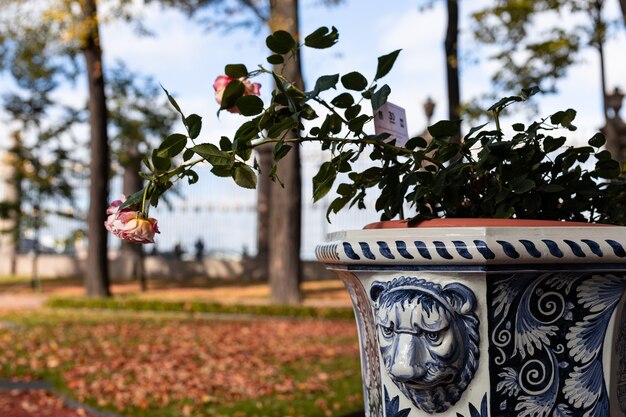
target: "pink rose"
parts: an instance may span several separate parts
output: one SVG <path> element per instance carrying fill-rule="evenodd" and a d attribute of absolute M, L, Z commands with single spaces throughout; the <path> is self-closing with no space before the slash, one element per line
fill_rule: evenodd
<path fill-rule="evenodd" d="M 224 91 L 228 84 L 237 79 L 229 77 L 225 75 L 222 75 L 217 77 L 213 85 L 215 92 L 215 96 L 217 103 L 221 105 Z M 254 95 L 259 96 L 260 92 L 261 84 L 257 83 L 252 83 L 246 78 L 243 77 L 238 80 L 243 83 L 244 87 L 244 96 L 250 95 Z M 230 113 L 239 113 L 237 106 L 233 106 L 227 109 Z"/>
<path fill-rule="evenodd" d="M 143 218 L 141 212 L 137 211 L 130 207 L 119 210 L 119 207 L 126 201 L 126 197 L 122 195 L 120 200 L 115 201 L 106 209 L 107 219 L 104 224 L 106 229 L 121 239 L 137 243 L 154 243 L 154 235 L 159 232 L 156 219 L 152 218 Z"/>
<path fill-rule="evenodd" d="M 136 243 L 154 243 L 154 237 L 156 233 L 160 233 L 157 224 L 157 220 L 153 218 L 147 218 L 138 217 L 131 219 L 125 224 L 123 229 L 119 235 L 119 237 L 125 240 Z"/>

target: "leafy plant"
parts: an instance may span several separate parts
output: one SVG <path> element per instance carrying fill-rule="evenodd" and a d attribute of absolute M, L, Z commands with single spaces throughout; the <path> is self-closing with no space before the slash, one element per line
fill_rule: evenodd
<path fill-rule="evenodd" d="M 220 93 L 221 110 L 237 111 L 248 118 L 231 137 L 222 137 L 217 144 L 198 142 L 203 120 L 197 114 L 185 115 L 174 98 L 166 92 L 170 102 L 179 113 L 187 132 L 169 135 L 144 163 L 150 172 L 144 175 L 149 182 L 145 189 L 131 196 L 121 208 L 137 204 L 146 218 L 149 205 L 156 206 L 161 195 L 183 177 L 193 184 L 199 178 L 193 167 L 202 162 L 209 162 L 215 175 L 232 178 L 239 186 L 255 188 L 259 166 L 251 153 L 257 146 L 274 144 L 274 161 L 271 171 L 262 173 L 279 182 L 279 162 L 292 148 L 306 142 L 315 142 L 330 155 L 313 178 L 313 198 L 318 201 L 334 189 L 336 196 L 328 207 L 328 216 L 345 208 L 365 208 L 365 197 L 372 188 L 380 190 L 375 205 L 383 220 L 401 216 L 406 206 L 411 210 L 410 221 L 441 217 L 480 217 L 525 218 L 603 222 L 626 224 L 622 207 L 626 197 L 621 167 L 602 146 L 606 139 L 598 132 L 583 147 L 565 147 L 566 138 L 558 132 L 577 129 L 572 123 L 577 113 L 570 108 L 530 124 L 513 123 L 513 137 L 506 138 L 500 125 L 500 114 L 504 109 L 537 93 L 537 88 L 524 90 L 520 95 L 503 98 L 489 109 L 494 116 L 495 127 L 484 125 L 471 128 L 460 144 L 452 140 L 459 132 L 459 121 L 440 121 L 429 127 L 430 141 L 422 137 L 412 137 L 404 147 L 398 146 L 389 134 L 369 134 L 364 127 L 373 120 L 372 113 L 385 103 L 391 92 L 390 87 L 380 81 L 392 69 L 400 50 L 379 57 L 374 77 L 370 82 L 361 72 L 321 75 L 311 91 L 301 91 L 281 73 L 268 70 L 261 65 L 251 72 L 244 64 L 226 65 L 225 72 L 231 81 Z M 300 44 L 286 32 L 278 31 L 269 36 L 266 43 L 273 53 L 267 59 L 271 65 L 295 58 L 303 47 L 319 49 L 332 47 L 338 40 L 337 29 L 322 27 L 313 32 Z M 263 73 L 271 75 L 276 85 L 269 104 L 265 105 L 259 97 L 249 94 L 249 79 Z M 355 161 L 368 157 L 372 166 L 360 171 L 355 168 Z M 180 154 L 183 163 L 173 163 Z"/>

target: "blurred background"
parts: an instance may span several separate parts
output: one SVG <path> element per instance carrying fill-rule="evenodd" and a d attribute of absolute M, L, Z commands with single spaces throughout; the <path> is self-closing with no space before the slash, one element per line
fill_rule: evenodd
<path fill-rule="evenodd" d="M 367 210 L 351 209 L 325 219 L 333 193 L 313 204 L 311 179 L 329 155 L 313 146 L 303 146 L 292 168 L 285 167 L 282 179 L 302 177 L 282 191 L 260 177 L 258 190 L 240 188 L 229 178 L 215 177 L 207 166 L 198 167 L 199 183 L 177 185 L 150 215 L 158 219 L 161 232 L 149 245 L 123 244 L 103 229 L 107 204 L 144 187 L 139 171 L 143 160 L 169 134 L 186 130 L 161 88 L 174 96 L 186 114 L 198 113 L 204 119 L 200 141 L 218 144 L 221 136 L 231 137 L 246 118 L 218 110 L 212 83 L 228 63 L 244 63 L 250 71 L 260 64 L 269 69 L 265 40 L 271 29 L 284 29 L 300 40 L 322 25 L 339 29 L 339 44 L 327 50 L 304 49 L 300 64 L 305 90 L 311 90 L 319 76 L 358 70 L 370 81 L 375 75 L 378 57 L 402 49 L 394 68 L 382 81 L 391 87 L 389 101 L 406 109 L 409 136 L 428 136 L 427 127 L 440 119 L 462 120 L 461 131 L 491 120 L 484 110 L 499 99 L 538 85 L 542 93 L 510 110 L 503 122 L 528 122 L 572 107 L 578 114 L 565 145 L 583 144 L 601 129 L 614 158 L 625 161 L 626 129 L 621 110 L 626 83 L 626 0 L 393 0 L 0 0 L 0 353 L 0 410 L 5 417 L 26 403 L 34 417 L 54 408 L 57 417 L 77 416 L 47 394 L 24 394 L 22 387 L 49 387 L 92 406 L 128 416 L 327 416 L 362 415 L 358 344 L 348 294 L 330 272 L 314 262 L 315 248 L 328 233 L 361 227 L 380 218 L 373 208 L 377 194 L 368 195 Z M 261 75 L 261 98 L 268 103 L 273 87 L 273 78 Z M 262 162 L 270 152 L 254 155 Z"/>
<path fill-rule="evenodd" d="M 224 113 L 217 119 L 212 82 L 228 63 L 245 63 L 250 69 L 265 61 L 268 10 L 264 2 L 155 0 L 126 2 L 101 1 L 99 26 L 108 104 L 112 173 L 109 200 L 117 199 L 122 192 L 122 177 L 133 152 L 144 152 L 168 134 L 183 128 L 160 90 L 159 83 L 175 96 L 186 113 L 198 113 L 205 119 L 202 140 L 217 143 L 221 135 L 231 135 L 243 117 Z M 28 170 L 37 170 L 36 176 L 54 178 L 71 188 L 71 199 L 64 190 L 45 190 L 34 196 L 28 181 L 43 181 L 47 178 L 26 179 L 22 209 L 31 215 L 36 205 L 41 213 L 37 230 L 26 222 L 20 230 L 18 252 L 27 253 L 37 245 L 42 253 L 78 254 L 87 247 L 85 222 L 88 210 L 89 133 L 87 80 L 75 34 L 73 2 L 3 2 L 3 27 L 0 126 L 0 152 L 4 153 L 0 199 L 7 200 L 6 180 L 11 174 L 7 165 L 13 145 L 20 144 Z M 624 87 L 626 41 L 621 7 L 618 1 L 567 2 L 558 10 L 548 10 L 548 3 L 524 10 L 521 5 L 512 15 L 521 21 L 497 28 L 508 20 L 505 2 L 471 1 L 457 4 L 459 102 L 466 127 L 496 98 L 515 93 L 532 82 L 547 92 L 536 99 L 533 106 L 518 106 L 516 117 L 545 116 L 568 107 L 578 110 L 578 130 L 572 140 L 585 140 L 606 123 L 602 92 Z M 422 134 L 429 122 L 449 117 L 445 40 L 449 24 L 448 4 L 443 1 L 339 1 L 304 0 L 300 2 L 300 32 L 306 34 L 321 26 L 336 26 L 340 31 L 339 45 L 326 51 L 306 50 L 302 59 L 305 84 L 310 87 L 318 76 L 357 69 L 371 78 L 378 57 L 401 47 L 402 51 L 394 69 L 385 81 L 393 89 L 389 101 L 406 108 L 410 136 Z M 154 245 L 145 246 L 148 253 L 173 253 L 178 246 L 184 258 L 193 259 L 198 241 L 207 255 L 238 258 L 257 254 L 257 192 L 238 188 L 232 181 L 208 175 L 200 169 L 200 182 L 193 187 L 180 187 L 176 195 L 154 212 L 162 232 Z M 330 197 L 313 205 L 310 179 L 327 156 L 307 146 L 302 151 L 303 222 L 301 258 L 314 259 L 314 248 L 328 232 L 359 227 L 378 218 L 374 212 L 354 210 L 324 220 Z M 267 100 L 272 89 L 271 79 L 261 78 L 263 99 Z M 111 239 L 109 249 L 117 252 L 120 242 Z M 509 44 L 514 35 L 522 38 L 516 45 Z M 600 7 L 598 18 L 591 6 Z M 601 36 L 602 58 L 597 43 Z"/>

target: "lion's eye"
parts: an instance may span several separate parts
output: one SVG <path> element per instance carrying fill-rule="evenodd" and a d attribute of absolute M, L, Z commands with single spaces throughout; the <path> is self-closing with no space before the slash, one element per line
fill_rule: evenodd
<path fill-rule="evenodd" d="M 382 331 L 384 336 L 388 337 L 392 335 L 394 331 L 394 323 L 392 322 L 391 321 L 390 326 L 381 326 Z"/>
<path fill-rule="evenodd" d="M 425 332 L 425 336 L 428 340 L 432 342 L 436 342 L 439 341 L 441 335 L 440 332 Z"/>

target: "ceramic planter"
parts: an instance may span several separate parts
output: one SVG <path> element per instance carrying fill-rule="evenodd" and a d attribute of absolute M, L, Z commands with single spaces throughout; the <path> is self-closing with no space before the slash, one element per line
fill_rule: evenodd
<path fill-rule="evenodd" d="M 501 221 L 482 220 L 467 227 L 453 227 L 445 221 L 431 221 L 414 228 L 376 228 L 335 233 L 316 249 L 317 258 L 339 274 L 351 296 L 359 332 L 366 416 L 417 417 L 431 415 L 458 417 L 614 417 L 626 415 L 626 314 L 623 294 L 626 287 L 626 227 L 553 222 Z"/>

